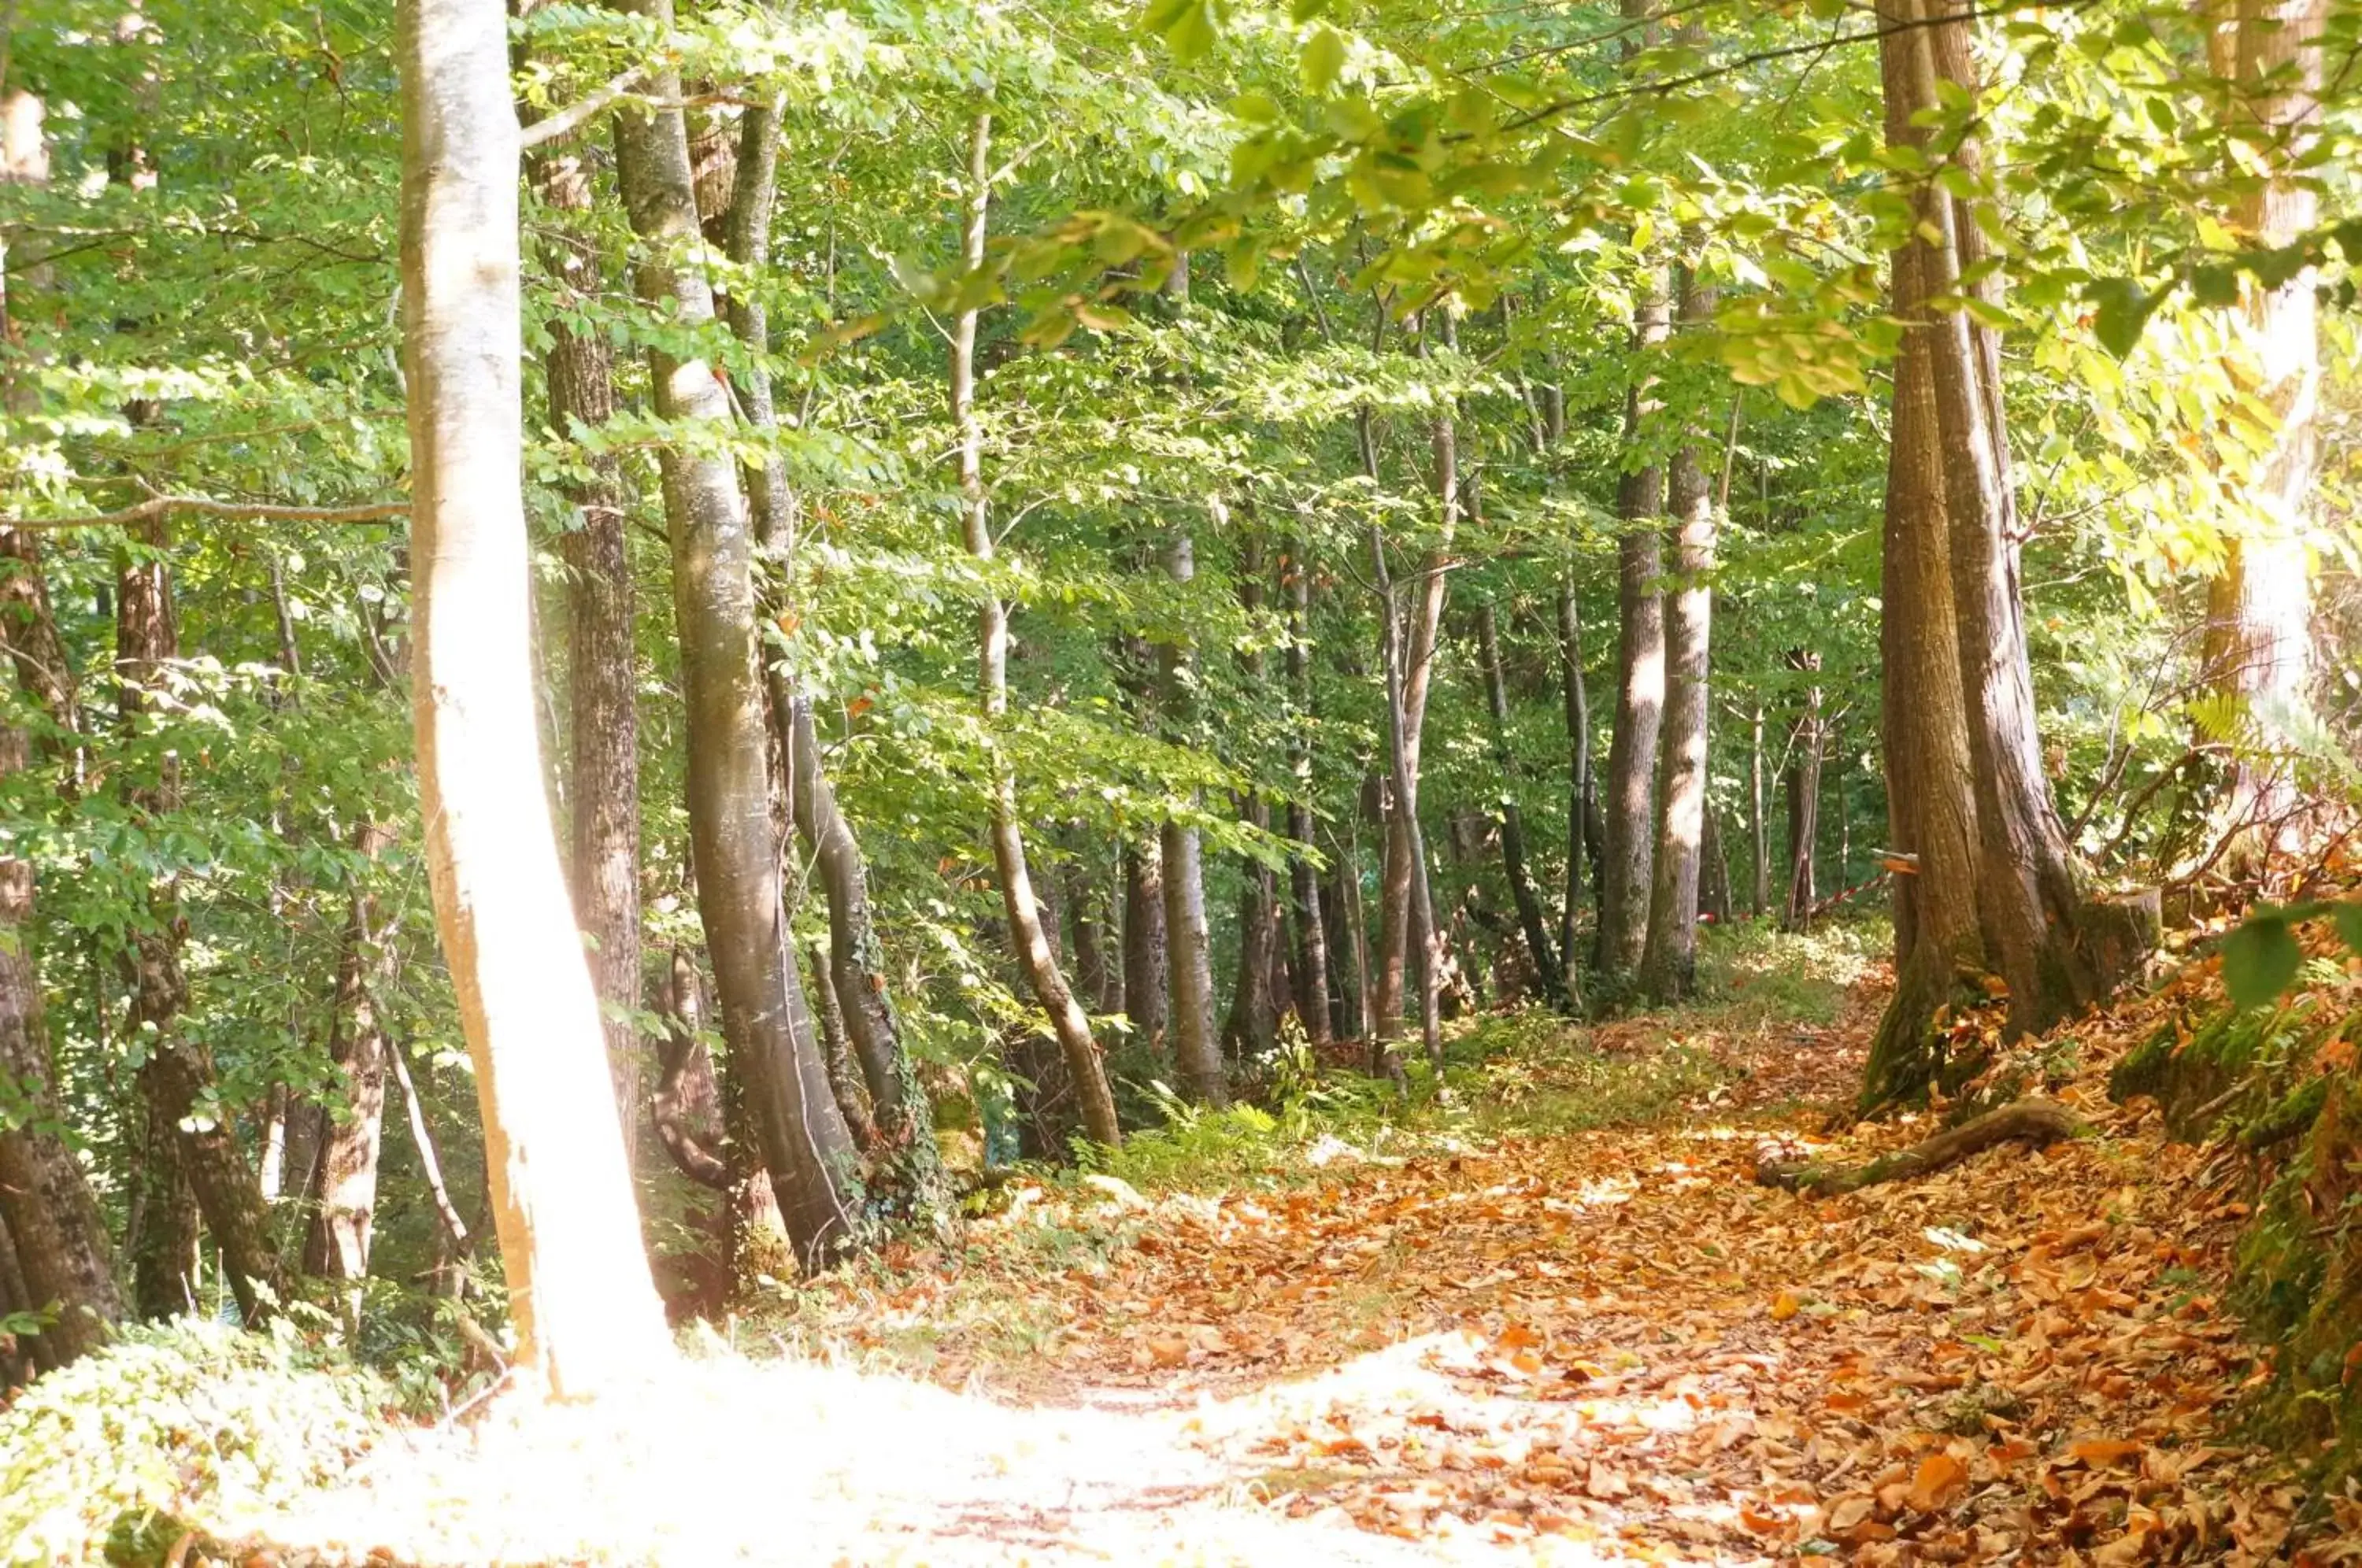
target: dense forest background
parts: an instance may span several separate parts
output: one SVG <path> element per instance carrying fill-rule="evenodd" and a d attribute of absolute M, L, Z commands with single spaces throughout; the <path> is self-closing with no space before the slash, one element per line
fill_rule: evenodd
<path fill-rule="evenodd" d="M 1325 1070 L 1431 1088 L 1448 1032 L 1478 1013 L 1533 1007 L 1595 1020 L 1693 987 L 1697 922 L 1808 925 L 1892 904 L 1899 980 L 1858 1108 L 1925 1101 L 2137 971 L 2163 927 L 2334 885 L 2351 826 L 2362 679 L 2356 661 L 2353 166 L 2362 11 L 2333 0 L 1973 9 L 1949 1 L 1250 6 L 551 4 L 509 17 L 507 88 L 521 121 L 524 454 L 534 729 L 476 764 L 536 774 L 561 839 L 647 1248 L 676 1314 L 719 1311 L 734 1286 L 943 1227 L 1010 1162 L 1086 1160 L 1193 1101 L 1218 1108 Z M 371 1354 L 462 1357 L 503 1321 L 498 1129 L 438 938 L 412 727 L 415 363 L 407 360 L 402 55 L 382 6 L 33 0 L 0 18 L 6 289 L 0 531 L 10 684 L 0 755 L 0 1297 L 19 1375 L 71 1359 L 120 1317 L 322 1309 Z M 2280 979 L 2285 928 L 2266 922 L 2250 971 Z"/>

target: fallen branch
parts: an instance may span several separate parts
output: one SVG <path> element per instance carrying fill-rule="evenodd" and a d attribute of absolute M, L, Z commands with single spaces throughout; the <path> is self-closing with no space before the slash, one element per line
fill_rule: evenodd
<path fill-rule="evenodd" d="M 1982 1150 L 2003 1143 L 2025 1143 L 2038 1147 L 2082 1133 L 2085 1124 L 2061 1104 L 2044 1099 L 2020 1099 L 1911 1146 L 1856 1166 L 1832 1166 L 1813 1163 L 1769 1164 L 1758 1165 L 1757 1184 L 1819 1196 L 1833 1196 L 1890 1180 L 1915 1178 L 1938 1172 Z"/>

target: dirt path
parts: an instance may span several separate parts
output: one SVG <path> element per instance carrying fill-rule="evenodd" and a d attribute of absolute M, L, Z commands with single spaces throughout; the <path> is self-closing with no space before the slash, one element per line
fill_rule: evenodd
<path fill-rule="evenodd" d="M 1516 1138 L 1390 1163 L 1340 1154 L 1318 1186 L 1250 1198 L 1144 1197 L 1115 1185 L 1024 1206 L 999 1226 L 1048 1226 L 1103 1243 L 1007 1286 L 1012 1298 L 1055 1304 L 1036 1353 L 960 1377 L 959 1328 L 935 1348 L 960 1391 L 802 1359 L 715 1358 L 640 1407 L 555 1415 L 501 1412 L 471 1432 L 423 1439 L 295 1519 L 247 1523 L 288 1562 L 385 1553 L 410 1562 L 1750 1562 L 1837 1555 L 1857 1562 L 2255 1562 L 2277 1559 L 2299 1500 L 2219 1430 L 2251 1358 L 2211 1295 L 2237 1209 L 2202 1187 L 2196 1157 L 2129 1129 L 2040 1154 L 2002 1149 L 1933 1178 L 1818 1202 L 1751 1183 L 1760 1147 L 1807 1124 L 1777 1110 L 1852 1078 L 1859 1016 L 1826 1032 L 1784 1032 L 1739 1045 L 1754 1076 L 1672 1126 Z M 943 1310 L 953 1288 L 844 1287 L 846 1342 L 888 1344 Z M 2060 1091 L 2107 1125 L 2107 1108 L 2081 1082 Z M 1864 1147 L 1911 1138 L 1906 1127 L 1877 1130 Z"/>

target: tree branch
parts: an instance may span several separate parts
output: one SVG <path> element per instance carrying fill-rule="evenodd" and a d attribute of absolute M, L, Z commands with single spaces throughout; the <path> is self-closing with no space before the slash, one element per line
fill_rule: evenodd
<path fill-rule="evenodd" d="M 523 128 L 519 147 L 526 150 L 569 135 L 629 93 L 647 72 L 646 65 L 630 68 L 579 101 Z"/>
<path fill-rule="evenodd" d="M 0 528 L 26 530 L 53 530 L 128 525 L 156 519 L 179 511 L 214 516 L 339 525 L 378 523 L 407 518 L 412 511 L 409 500 L 380 502 L 343 507 L 306 507 L 259 502 L 227 502 L 204 497 L 159 495 L 116 512 L 55 518 L 0 517 Z"/>

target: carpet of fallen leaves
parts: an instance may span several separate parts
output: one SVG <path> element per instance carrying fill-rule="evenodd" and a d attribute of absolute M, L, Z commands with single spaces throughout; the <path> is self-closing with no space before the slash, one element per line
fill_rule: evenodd
<path fill-rule="evenodd" d="M 2071 1055 L 2050 1048 L 2051 1093 L 2092 1121 L 2094 1135 L 2041 1152 L 2002 1147 L 1934 1176 L 1819 1200 L 1758 1187 L 1750 1177 L 1765 1146 L 1856 1159 L 1926 1136 L 1932 1116 L 1820 1137 L 1827 1108 L 1850 1094 L 1881 991 L 1866 983 L 1834 1023 L 1705 1039 L 1732 1077 L 1664 1121 L 1558 1135 L 1438 1141 L 1397 1158 L 1324 1145 L 1311 1179 L 1242 1195 L 1144 1194 L 1111 1178 L 1019 1193 L 949 1274 L 939 1258 L 831 1286 L 839 1376 L 851 1377 L 1021 1253 L 1006 1289 L 1042 1317 L 1024 1355 L 982 1353 L 983 1326 L 937 1327 L 929 1375 L 959 1391 L 892 1387 L 1025 1420 L 1023 1488 L 965 1492 L 956 1530 L 889 1508 L 810 1561 L 1120 1560 L 1745 1563 L 1829 1557 L 1862 1563 L 2362 1562 L 2362 1507 L 2341 1498 L 2305 1517 L 2283 1461 L 2236 1437 L 2237 1398 L 2260 1364 L 2217 1296 L 2243 1206 L 2229 1165 L 2161 1141 L 2151 1117 L 2109 1106 L 2100 1087 L 2110 1060 L 2211 980 L 2201 975 L 2076 1026 Z M 1646 1020 L 1595 1032 L 1591 1049 L 1663 1050 L 1665 1024 Z M 1004 1242 L 1031 1229 L 1087 1238 L 1065 1266 Z M 922 1454 L 895 1452 L 910 1496 L 953 1487 L 969 1455 L 928 1481 Z"/>

